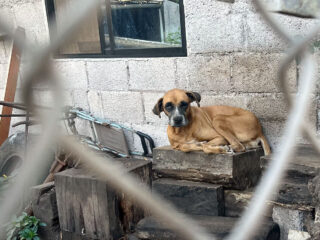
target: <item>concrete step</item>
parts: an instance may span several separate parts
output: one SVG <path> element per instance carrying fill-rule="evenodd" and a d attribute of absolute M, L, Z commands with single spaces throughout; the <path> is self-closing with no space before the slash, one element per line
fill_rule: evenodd
<path fill-rule="evenodd" d="M 138 224 L 136 228 L 136 232 L 134 234 L 138 239 L 149 240 L 173 240 L 180 239 L 174 231 L 170 229 L 155 218 L 152 217 L 148 217 L 141 220 Z M 225 217 L 209 216 L 191 215 L 190 217 L 201 226 L 208 230 L 207 231 L 215 236 L 218 240 L 222 239 L 228 235 L 234 226 L 238 219 L 238 218 Z M 257 240 L 276 240 L 280 239 L 280 231 L 278 225 L 269 220 L 265 220 L 262 225 L 261 229 L 255 235 L 252 239 Z"/>
<path fill-rule="evenodd" d="M 310 205 L 312 204 L 312 197 L 310 192 L 308 186 L 309 181 L 313 179 L 317 174 L 320 169 L 320 163 L 318 155 L 314 151 L 310 145 L 299 145 L 296 151 L 296 155 L 291 159 L 286 171 L 286 174 L 279 189 L 278 194 L 276 201 L 283 204 Z M 261 166 L 263 171 L 267 168 L 271 160 L 272 156 L 265 156 L 261 158 Z"/>
<path fill-rule="evenodd" d="M 181 211 L 188 214 L 206 215 L 215 216 L 220 216 L 224 215 L 224 203 L 223 188 L 221 185 L 217 185 L 208 183 L 194 182 L 184 180 L 180 180 L 168 179 L 163 178 L 153 181 L 153 191 L 155 191 L 164 197 L 164 198 L 172 203 Z"/>
<path fill-rule="evenodd" d="M 263 154 L 263 150 L 260 148 L 247 151 L 248 152 L 229 154 L 207 154 L 203 152 L 195 152 L 185 153 L 181 151 L 174 150 L 169 146 L 154 148 L 153 157 L 153 169 L 156 177 L 164 177 L 212 183 L 219 184 L 237 189 L 245 189 L 256 185 L 261 175 L 260 158 Z"/>

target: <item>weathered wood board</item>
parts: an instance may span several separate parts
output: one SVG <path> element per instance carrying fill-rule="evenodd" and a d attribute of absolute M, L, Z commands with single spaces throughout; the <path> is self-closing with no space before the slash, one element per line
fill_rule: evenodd
<path fill-rule="evenodd" d="M 55 181 L 57 196 L 57 200 L 59 215 L 60 227 L 67 239 L 77 239 L 76 236 L 80 236 L 84 239 L 119 239 L 124 233 L 129 231 L 132 227 L 136 223 L 146 215 L 144 209 L 137 207 L 131 198 L 122 193 L 118 193 L 113 189 L 104 181 L 98 179 L 94 175 L 83 169 L 70 169 L 55 175 Z M 141 183 L 151 187 L 151 161 L 128 159 L 118 159 L 127 171 L 137 176 Z"/>
<path fill-rule="evenodd" d="M 203 152 L 195 152 L 185 153 L 181 151 L 174 150 L 169 146 L 155 148 L 153 154 L 153 168 L 156 177 L 165 177 L 186 180 L 197 181 L 220 184 L 226 187 L 231 187 L 237 189 L 245 189 L 255 185 L 258 181 L 261 173 L 260 162 L 260 158 L 263 154 L 263 150 L 260 148 L 247 151 L 248 152 L 229 154 L 207 154 Z"/>

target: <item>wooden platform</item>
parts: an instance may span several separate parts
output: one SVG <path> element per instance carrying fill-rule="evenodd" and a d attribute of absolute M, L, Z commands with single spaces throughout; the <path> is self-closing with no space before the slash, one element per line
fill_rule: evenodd
<path fill-rule="evenodd" d="M 124 193 L 118 193 L 113 189 L 104 181 L 100 180 L 86 170 L 80 169 L 70 169 L 55 175 L 55 183 L 60 225 L 62 231 L 65 239 L 78 239 L 79 235 L 83 239 L 118 239 L 122 237 L 124 233 L 129 232 L 136 223 L 145 216 L 145 210 L 136 206 L 133 200 Z M 151 161 L 128 159 L 118 159 L 129 173 L 135 174 L 141 183 L 151 187 Z"/>

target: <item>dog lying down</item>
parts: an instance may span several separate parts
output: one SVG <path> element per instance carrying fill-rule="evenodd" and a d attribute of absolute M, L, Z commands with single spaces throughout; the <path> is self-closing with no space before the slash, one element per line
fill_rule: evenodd
<path fill-rule="evenodd" d="M 200 107 L 199 103 L 201 99 L 201 95 L 195 92 L 186 91 L 179 89 L 173 89 L 165 93 L 164 97 L 159 99 L 153 109 L 153 113 L 160 117 L 162 111 L 169 117 L 169 125 L 167 129 L 168 137 L 172 148 L 186 152 L 195 151 L 203 151 L 206 153 L 219 153 L 242 152 L 248 149 L 257 148 L 261 142 L 265 155 L 269 155 L 271 151 L 268 143 L 262 132 L 262 129 L 258 119 L 254 114 L 246 110 L 239 108 L 227 106 L 210 106 Z M 197 103 L 198 107 L 189 106 L 194 101 Z"/>

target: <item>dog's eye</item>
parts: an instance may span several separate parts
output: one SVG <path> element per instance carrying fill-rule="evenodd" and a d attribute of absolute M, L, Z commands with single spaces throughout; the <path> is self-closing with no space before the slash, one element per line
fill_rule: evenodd
<path fill-rule="evenodd" d="M 187 108 L 188 107 L 188 103 L 184 101 L 183 100 L 180 104 L 180 107 L 183 108 Z"/>
<path fill-rule="evenodd" d="M 173 110 L 173 104 L 171 102 L 168 102 L 167 104 L 166 102 L 165 109 L 169 112 Z"/>

